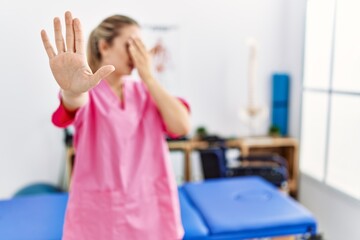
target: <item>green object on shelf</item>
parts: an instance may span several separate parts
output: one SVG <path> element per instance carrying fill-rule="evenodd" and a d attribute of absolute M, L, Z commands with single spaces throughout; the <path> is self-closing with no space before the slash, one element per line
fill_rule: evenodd
<path fill-rule="evenodd" d="M 207 129 L 203 126 L 201 126 L 197 128 L 196 131 L 196 136 L 201 139 L 207 136 L 208 134 Z"/>
<path fill-rule="evenodd" d="M 271 125 L 269 129 L 269 135 L 275 137 L 280 137 L 281 135 L 281 131 L 279 127 L 275 125 Z"/>

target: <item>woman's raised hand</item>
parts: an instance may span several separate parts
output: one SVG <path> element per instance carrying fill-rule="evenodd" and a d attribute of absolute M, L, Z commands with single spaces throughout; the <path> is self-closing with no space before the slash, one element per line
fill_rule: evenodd
<path fill-rule="evenodd" d="M 54 78 L 62 89 L 72 94 L 80 94 L 86 92 L 90 89 L 95 86 L 104 78 L 114 71 L 115 67 L 111 65 L 103 66 L 93 74 L 87 62 L 86 58 L 83 35 L 79 19 L 73 19 L 71 12 L 65 12 L 66 34 L 66 39 L 64 40 L 62 33 L 60 19 L 55 17 L 54 22 L 55 41 L 57 53 L 55 51 L 49 40 L 45 30 L 41 31 L 42 40 L 49 59 L 50 65 Z"/>
<path fill-rule="evenodd" d="M 132 36 L 128 41 L 129 45 L 129 49 L 130 55 L 134 63 L 135 67 L 138 71 L 140 77 L 145 83 L 149 80 L 153 80 L 152 65 L 152 54 L 147 51 L 145 46 L 141 39 L 137 37 Z"/>

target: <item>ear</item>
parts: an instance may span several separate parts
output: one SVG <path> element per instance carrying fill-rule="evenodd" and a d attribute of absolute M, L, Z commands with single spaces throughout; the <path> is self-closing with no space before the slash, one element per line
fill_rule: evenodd
<path fill-rule="evenodd" d="M 109 50 L 109 44 L 104 40 L 106 39 L 100 39 L 98 43 L 98 48 L 101 55 L 101 56 L 105 56 L 107 52 L 108 48 Z"/>

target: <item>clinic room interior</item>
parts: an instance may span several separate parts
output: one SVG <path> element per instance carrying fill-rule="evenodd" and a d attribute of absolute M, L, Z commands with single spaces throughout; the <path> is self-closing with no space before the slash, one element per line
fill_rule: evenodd
<path fill-rule="evenodd" d="M 2 113 L 0 131 L 0 239 L 9 240 L 91 239 L 63 235 L 64 217 L 72 191 L 81 189 L 80 183 L 71 185 L 80 178 L 80 168 L 75 180 L 72 175 L 85 163 L 77 164 L 78 125 L 54 126 L 54 112 L 65 99 L 49 63 L 60 48 L 55 43 L 53 19 L 57 16 L 63 27 L 62 31 L 65 37 L 65 12 L 71 11 L 73 18 L 80 19 L 85 45 L 92 30 L 106 17 L 117 14 L 128 16 L 137 20 L 142 35 L 129 39 L 132 70 L 128 78 L 144 87 L 160 118 L 164 115 L 157 93 L 166 94 L 189 119 L 189 127 L 184 134 L 172 134 L 165 130 L 158 144 L 149 145 L 164 151 L 167 180 L 172 184 L 181 219 L 182 239 L 197 240 L 213 239 L 292 240 L 301 239 L 316 240 L 360 240 L 360 164 L 359 160 L 360 132 L 357 125 L 360 121 L 360 31 L 358 27 L 360 4 L 357 0 L 203 0 L 167 1 L 163 0 L 43 1 L 14 0 L 1 2 L 1 81 L 0 108 Z M 148 56 L 152 77 L 156 83 L 144 81 L 145 75 L 131 47 L 138 47 L 141 40 Z M 165 235 L 147 234 L 142 237 L 116 237 L 119 231 L 113 224 L 114 235 L 102 235 L 101 239 L 166 239 Z M 139 154 L 148 157 L 146 166 L 153 166 L 144 170 L 150 177 L 157 164 L 150 151 Z M 121 154 L 122 145 L 117 149 L 116 141 L 104 148 Z M 142 152 L 144 141 L 139 138 L 133 144 Z M 109 180 L 113 170 L 104 168 L 102 174 Z M 47 48 L 42 29 L 46 31 L 48 40 L 54 49 Z M 99 132 L 107 132 L 109 128 L 100 124 Z M 87 110 L 74 112 L 75 124 L 79 115 Z M 101 208 L 106 202 L 92 205 L 92 208 Z M 82 227 L 89 232 L 94 231 L 88 224 Z M 100 80 L 94 88 L 100 88 L 105 80 Z M 79 22 L 73 21 L 76 36 Z M 131 173 L 125 173 L 135 180 L 138 176 Z M 150 134 L 156 130 L 148 130 L 142 134 Z M 155 189 L 153 195 L 164 193 Z M 99 42 L 100 51 L 106 52 Z M 90 95 L 90 101 L 98 95 Z M 165 124 L 171 125 L 165 117 Z"/>

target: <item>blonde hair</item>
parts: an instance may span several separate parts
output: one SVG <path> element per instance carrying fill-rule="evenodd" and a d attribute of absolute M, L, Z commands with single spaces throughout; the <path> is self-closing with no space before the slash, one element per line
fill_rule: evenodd
<path fill-rule="evenodd" d="M 113 15 L 103 20 L 91 33 L 88 40 L 87 51 L 88 64 L 93 72 L 95 72 L 101 67 L 100 64 L 102 56 L 99 50 L 99 40 L 104 39 L 110 46 L 112 43 L 114 38 L 121 34 L 121 29 L 127 26 L 134 25 L 139 26 L 139 24 L 133 19 L 129 17 L 121 15 Z"/>

